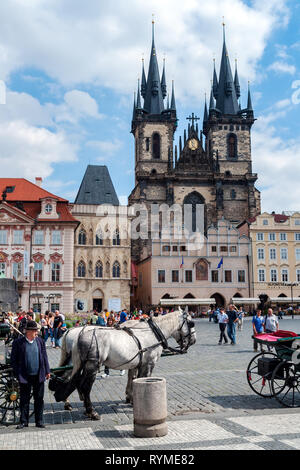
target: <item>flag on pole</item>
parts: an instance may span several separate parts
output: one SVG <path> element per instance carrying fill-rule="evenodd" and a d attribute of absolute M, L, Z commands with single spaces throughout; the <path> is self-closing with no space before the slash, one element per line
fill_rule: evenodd
<path fill-rule="evenodd" d="M 217 267 L 218 270 L 223 264 L 223 257 L 222 257 Z"/>
<path fill-rule="evenodd" d="M 181 268 L 182 268 L 184 264 L 184 259 L 182 255 L 182 261 L 180 267 Z"/>

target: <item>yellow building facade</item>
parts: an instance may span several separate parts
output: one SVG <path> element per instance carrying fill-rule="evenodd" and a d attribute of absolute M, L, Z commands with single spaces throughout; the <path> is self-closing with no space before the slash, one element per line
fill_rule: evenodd
<path fill-rule="evenodd" d="M 300 303 L 300 213 L 295 212 L 290 215 L 270 213 L 263 213 L 252 220 L 240 225 L 240 231 L 245 234 L 248 234 L 251 240 L 252 251 L 251 255 L 252 261 L 252 295 L 259 298 L 265 302 L 269 302 L 274 306 L 281 306 L 285 307 L 293 304 L 294 308 Z"/>

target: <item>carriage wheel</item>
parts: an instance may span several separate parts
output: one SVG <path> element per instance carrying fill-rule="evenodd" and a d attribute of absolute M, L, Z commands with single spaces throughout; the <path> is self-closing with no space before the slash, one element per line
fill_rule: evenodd
<path fill-rule="evenodd" d="M 258 359 L 261 357 L 271 356 L 277 358 L 276 354 L 268 351 L 264 351 L 255 356 L 250 362 L 248 366 L 246 374 L 247 374 L 247 380 L 250 387 L 254 392 L 260 396 L 267 398 L 272 398 L 273 394 L 271 386 L 272 372 L 267 373 L 263 376 L 258 373 Z"/>
<path fill-rule="evenodd" d="M 15 424 L 19 422 L 19 409 L 20 405 L 19 394 L 19 385 L 17 379 L 14 377 L 12 369 L 8 369 L 0 372 L 0 424 L 6 425 Z"/>
<path fill-rule="evenodd" d="M 297 367 L 293 363 L 281 362 L 275 369 L 272 376 L 272 390 L 275 397 L 283 406 L 291 408 L 295 408 L 300 407 L 300 372 Z"/>

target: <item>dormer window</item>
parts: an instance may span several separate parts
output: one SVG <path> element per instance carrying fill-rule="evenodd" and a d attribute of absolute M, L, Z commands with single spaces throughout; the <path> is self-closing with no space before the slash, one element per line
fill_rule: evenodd
<path fill-rule="evenodd" d="M 47 205 L 46 203 L 45 209 L 45 213 L 47 214 L 51 214 L 53 210 L 53 206 L 52 205 L 48 203 Z"/>

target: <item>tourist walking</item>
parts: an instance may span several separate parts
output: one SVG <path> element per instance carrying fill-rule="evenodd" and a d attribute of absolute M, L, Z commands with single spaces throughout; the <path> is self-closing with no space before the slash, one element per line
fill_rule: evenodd
<path fill-rule="evenodd" d="M 218 320 L 220 332 L 219 345 L 221 345 L 223 339 L 225 344 L 228 344 L 228 339 L 226 335 L 226 328 L 228 321 L 228 317 L 226 313 L 224 308 L 221 308 L 219 313 L 218 314 Z"/>
<path fill-rule="evenodd" d="M 236 343 L 236 324 L 238 321 L 238 313 L 235 306 L 232 304 L 230 304 L 227 311 L 228 321 L 227 332 L 228 336 L 231 341 L 231 345 L 235 345 Z"/>
<path fill-rule="evenodd" d="M 56 349 L 60 348 L 61 344 L 61 338 L 63 333 L 62 328 L 63 323 L 64 319 L 63 318 L 60 314 L 58 310 L 56 310 L 55 313 L 54 322 L 53 320 L 54 339 L 55 347 Z"/>
<path fill-rule="evenodd" d="M 253 331 L 253 335 L 256 335 L 264 332 L 264 319 L 261 315 L 261 310 L 257 308 L 256 315 L 253 316 L 252 323 Z M 256 339 L 254 337 L 253 342 L 253 347 L 254 351 L 257 351 L 258 347 L 258 343 Z M 263 350 L 262 343 L 261 345 L 261 350 Z"/>
<path fill-rule="evenodd" d="M 240 330 L 240 332 L 243 328 L 243 321 L 245 314 L 245 313 L 242 307 L 241 306 L 238 312 L 238 321 L 237 326 L 238 324 L 238 330 Z"/>
<path fill-rule="evenodd" d="M 274 315 L 272 308 L 269 308 L 267 312 L 267 316 L 265 318 L 264 325 L 264 329 L 266 333 L 273 333 L 279 330 L 279 323 L 276 315 Z"/>
<path fill-rule="evenodd" d="M 21 336 L 13 342 L 11 356 L 11 364 L 15 375 L 19 383 L 20 389 L 20 423 L 17 427 L 18 430 L 28 426 L 29 420 L 29 409 L 31 390 L 33 388 L 34 407 L 35 423 L 37 427 L 44 428 L 43 420 L 44 400 L 44 382 L 50 378 L 50 369 L 45 344 L 42 338 L 38 337 L 38 327 L 36 322 L 29 320 L 26 325 L 25 332 L 25 336 Z"/>

